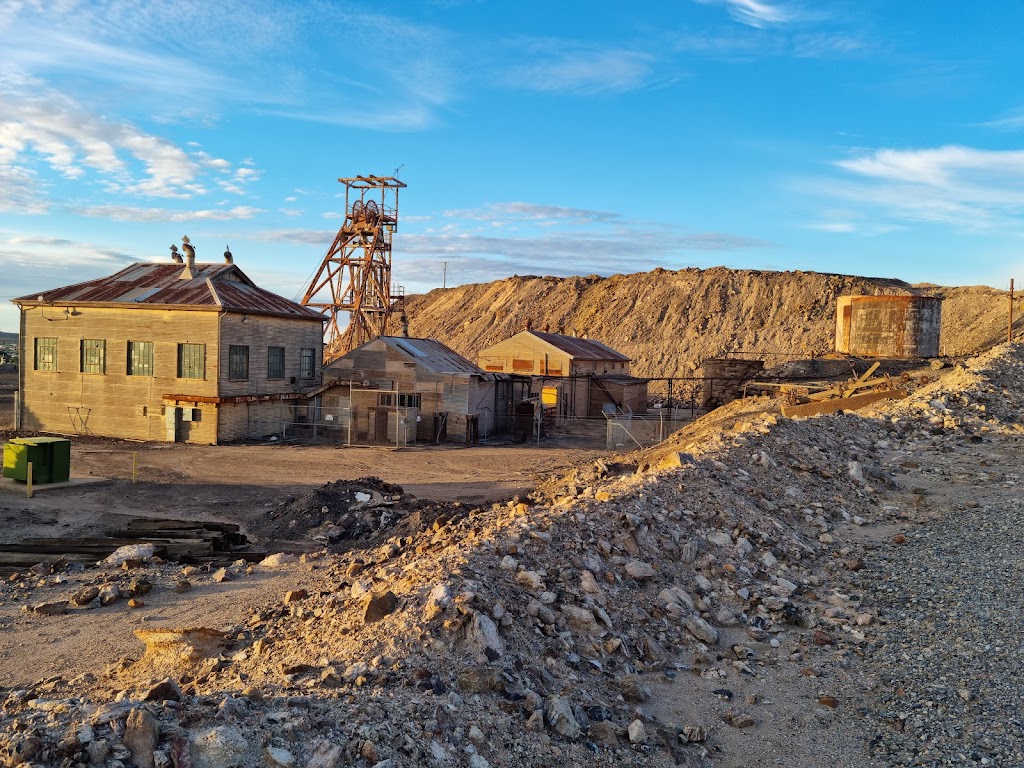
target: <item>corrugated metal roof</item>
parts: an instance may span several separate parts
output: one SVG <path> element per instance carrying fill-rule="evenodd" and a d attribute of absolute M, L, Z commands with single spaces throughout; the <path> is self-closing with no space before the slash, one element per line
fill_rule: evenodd
<path fill-rule="evenodd" d="M 399 337 L 380 337 L 379 340 L 409 356 L 415 363 L 434 373 L 454 373 L 476 375 L 483 375 L 484 371 L 473 363 L 452 350 L 442 343 L 434 339 Z"/>
<path fill-rule="evenodd" d="M 600 342 L 592 339 L 585 339 L 576 337 L 530 330 L 526 332 L 556 347 L 576 359 L 589 360 L 608 360 L 628 362 L 629 358 Z"/>
<path fill-rule="evenodd" d="M 234 264 L 195 264 L 192 278 L 181 279 L 185 266 L 177 263 L 136 263 L 110 276 L 14 299 L 16 304 L 110 304 L 205 308 L 253 314 L 319 320 L 323 317 L 317 312 L 257 286 Z"/>

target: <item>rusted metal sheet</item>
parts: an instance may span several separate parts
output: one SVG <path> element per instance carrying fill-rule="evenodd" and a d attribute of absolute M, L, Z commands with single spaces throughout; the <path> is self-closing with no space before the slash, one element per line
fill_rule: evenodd
<path fill-rule="evenodd" d="M 892 358 L 923 357 L 937 357 L 940 352 L 941 310 L 942 298 L 908 295 L 878 295 L 874 296 L 842 296 L 837 299 L 836 351 L 858 356 Z"/>
<path fill-rule="evenodd" d="M 563 351 L 578 360 L 589 360 L 625 362 L 629 362 L 629 358 L 600 342 L 592 339 L 586 339 L 558 334 L 530 330 L 529 333 Z"/>
<path fill-rule="evenodd" d="M 319 313 L 257 286 L 234 264 L 195 264 L 192 278 L 182 279 L 183 268 L 181 264 L 136 263 L 111 276 L 14 299 L 18 305 L 111 305 L 225 310 L 242 313 L 308 319 L 320 319 Z"/>

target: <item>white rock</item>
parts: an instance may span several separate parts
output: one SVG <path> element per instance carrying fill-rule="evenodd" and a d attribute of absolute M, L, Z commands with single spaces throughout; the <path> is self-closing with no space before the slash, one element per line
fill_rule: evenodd
<path fill-rule="evenodd" d="M 477 611 L 467 629 L 467 641 L 471 648 L 482 655 L 488 648 L 499 654 L 503 654 L 505 649 L 504 642 L 499 633 L 496 625 L 489 617 Z"/>
<path fill-rule="evenodd" d="M 760 560 L 763 566 L 768 570 L 774 569 L 778 564 L 778 559 L 770 552 L 766 552 L 761 556 Z"/>
<path fill-rule="evenodd" d="M 722 547 L 729 547 L 733 545 L 733 541 L 731 535 L 724 531 L 713 531 L 707 535 L 707 540 L 712 544 Z"/>
<path fill-rule="evenodd" d="M 863 471 L 863 467 L 860 462 L 852 461 L 848 463 L 848 473 L 851 479 L 857 482 L 861 483 L 865 482 Z"/>
<path fill-rule="evenodd" d="M 634 744 L 644 744 L 647 738 L 646 731 L 642 721 L 636 719 L 630 723 L 627 730 L 630 742 Z"/>
<path fill-rule="evenodd" d="M 122 546 L 116 549 L 113 553 L 103 560 L 103 564 L 119 567 L 127 560 L 148 560 L 152 558 L 155 550 L 154 544 L 150 543 L 143 544 L 134 544 Z"/>
<path fill-rule="evenodd" d="M 291 768 L 295 763 L 295 758 L 292 753 L 285 749 L 269 746 L 264 749 L 264 759 L 265 765 L 269 768 Z"/>
<path fill-rule="evenodd" d="M 204 731 L 193 737 L 193 750 L 196 768 L 237 768 L 248 763 L 249 744 L 239 730 L 232 726 L 215 726 Z"/>
<path fill-rule="evenodd" d="M 261 568 L 274 569 L 286 567 L 297 563 L 298 559 L 295 555 L 286 553 L 276 553 L 268 556 L 258 564 Z"/>

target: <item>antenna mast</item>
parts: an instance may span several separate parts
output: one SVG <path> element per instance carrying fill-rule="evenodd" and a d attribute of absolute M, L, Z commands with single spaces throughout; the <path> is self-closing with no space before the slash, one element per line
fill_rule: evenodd
<path fill-rule="evenodd" d="M 401 289 L 392 296 L 391 279 L 392 255 L 392 233 L 397 230 L 399 189 L 408 186 L 395 177 L 370 176 L 337 179 L 345 185 L 345 220 L 304 293 L 301 304 L 321 311 L 328 319 L 325 331 L 324 360 L 326 364 L 368 341 L 385 334 L 391 313 L 404 301 Z M 348 312 L 348 323 L 342 331 L 337 315 Z"/>

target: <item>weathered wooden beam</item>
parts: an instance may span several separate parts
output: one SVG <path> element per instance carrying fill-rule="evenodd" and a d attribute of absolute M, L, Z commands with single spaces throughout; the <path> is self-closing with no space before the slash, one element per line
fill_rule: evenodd
<path fill-rule="evenodd" d="M 836 412 L 842 410 L 856 410 L 878 401 L 886 399 L 901 399 L 906 398 L 908 393 L 904 390 L 892 389 L 880 391 L 865 393 L 848 397 L 837 398 L 793 406 L 781 405 L 782 415 L 788 417 L 802 417 Z"/>

